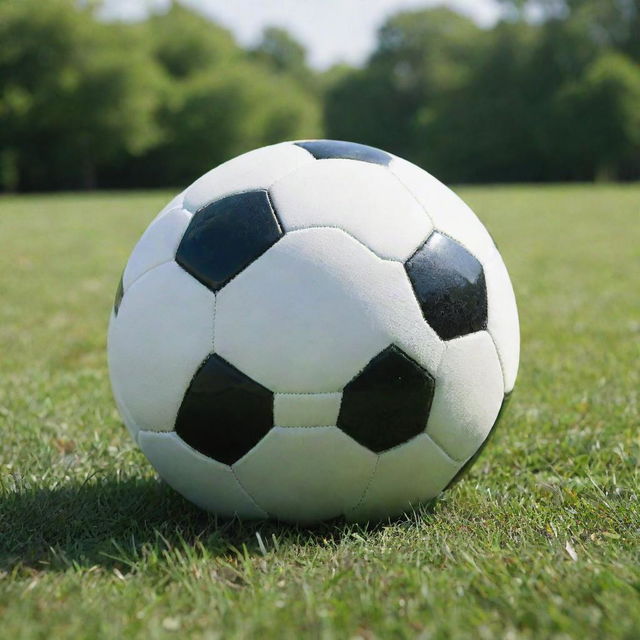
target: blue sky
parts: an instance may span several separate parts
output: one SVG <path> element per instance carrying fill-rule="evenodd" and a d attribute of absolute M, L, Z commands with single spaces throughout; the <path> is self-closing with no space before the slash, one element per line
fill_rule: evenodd
<path fill-rule="evenodd" d="M 245 0 L 183 0 L 184 4 L 188 5 L 211 17 L 231 30 L 242 44 L 252 44 L 257 41 L 263 28 L 272 25 L 285 27 L 308 48 L 310 64 L 318 68 L 325 68 L 336 62 L 345 61 L 355 65 L 361 63 L 373 48 L 377 29 L 387 16 L 403 9 L 441 5 L 452 7 L 469 16 L 482 25 L 492 25 L 500 15 L 498 0 Z M 106 0 L 105 14 L 110 17 L 133 19 L 142 18 L 150 8 L 161 9 L 167 6 L 169 0 Z"/>

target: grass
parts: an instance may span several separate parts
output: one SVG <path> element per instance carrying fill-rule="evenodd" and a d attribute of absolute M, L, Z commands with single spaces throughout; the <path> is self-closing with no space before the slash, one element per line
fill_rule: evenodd
<path fill-rule="evenodd" d="M 7 638 L 191 637 L 358 638 L 637 638 L 640 631 L 640 409 L 640 320 L 638 286 L 640 279 L 640 185 L 603 187 L 583 186 L 467 188 L 461 192 L 493 232 L 509 267 L 519 299 L 523 347 L 519 382 L 501 429 L 469 476 L 431 509 L 371 529 L 336 523 L 308 530 L 263 523 L 216 522 L 158 482 L 120 423 L 110 396 L 105 360 L 105 327 L 118 276 L 133 242 L 169 195 L 153 193 L 13 197 L 0 200 L 0 602 L 1 635 Z"/>

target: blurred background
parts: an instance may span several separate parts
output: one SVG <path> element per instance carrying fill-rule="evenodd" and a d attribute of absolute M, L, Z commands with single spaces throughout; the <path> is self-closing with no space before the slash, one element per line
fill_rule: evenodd
<path fill-rule="evenodd" d="M 634 180 L 640 178 L 640 0 L 462 0 L 439 3 L 411 0 L 209 0 L 159 1 L 0 0 L 0 190 L 7 192 L 47 190 L 184 186 L 208 169 L 246 150 L 286 139 L 325 137 L 351 140 L 379 146 L 418 163 L 445 181 L 460 183 Z"/>

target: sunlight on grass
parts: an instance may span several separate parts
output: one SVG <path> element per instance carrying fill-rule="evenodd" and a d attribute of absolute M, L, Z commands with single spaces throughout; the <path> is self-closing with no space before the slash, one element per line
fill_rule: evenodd
<path fill-rule="evenodd" d="M 158 480 L 121 425 L 109 392 L 105 353 L 106 326 L 117 279 L 136 238 L 171 194 L 155 193 L 32 196 L 0 199 L 0 377 L 0 616 L 4 638 L 167 637 L 180 633 L 192 637 L 415 637 L 634 637 L 640 627 L 640 410 L 640 318 L 637 305 L 640 274 L 640 186 L 468 187 L 460 191 L 493 233 L 511 273 L 518 298 L 522 328 L 521 370 L 513 400 L 497 435 L 468 477 L 430 509 L 372 528 L 333 522 L 310 530 L 267 523 L 220 522 L 194 508 Z"/>

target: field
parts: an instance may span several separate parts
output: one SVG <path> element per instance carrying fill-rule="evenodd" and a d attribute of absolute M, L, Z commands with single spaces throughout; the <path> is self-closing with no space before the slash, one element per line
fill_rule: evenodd
<path fill-rule="evenodd" d="M 640 185 L 465 188 L 460 191 L 491 230 L 510 270 L 518 298 L 522 325 L 522 368 L 513 398 L 498 433 L 468 477 L 432 507 L 395 522 L 368 528 L 336 523 L 309 530 L 266 523 L 219 522 L 192 507 L 158 481 L 120 423 L 109 391 L 105 353 L 106 324 L 118 277 L 133 242 L 170 194 L 152 193 L 6 197 L 0 200 L 0 519 L 0 636 L 7 638 L 301 638 L 637 638 L 640 634 Z"/>

